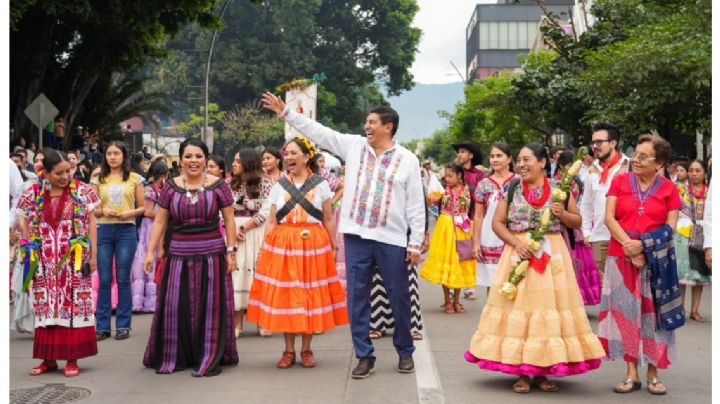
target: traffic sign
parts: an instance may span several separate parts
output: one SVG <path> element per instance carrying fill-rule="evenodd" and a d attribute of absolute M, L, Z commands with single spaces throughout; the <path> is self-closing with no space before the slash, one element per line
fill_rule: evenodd
<path fill-rule="evenodd" d="M 59 111 L 42 92 L 24 111 L 25 114 L 39 130 L 39 137 L 40 147 L 42 147 L 42 129 L 58 115 Z"/>

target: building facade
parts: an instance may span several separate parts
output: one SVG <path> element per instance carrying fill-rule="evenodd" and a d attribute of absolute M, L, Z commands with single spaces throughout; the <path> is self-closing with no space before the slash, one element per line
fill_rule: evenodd
<path fill-rule="evenodd" d="M 512 70 L 521 67 L 520 58 L 532 49 L 538 34 L 538 27 L 544 12 L 535 1 L 521 1 L 516 3 L 511 0 L 500 0 L 498 4 L 477 4 L 466 29 L 466 72 L 469 82 L 485 78 L 503 70 Z M 546 9 L 558 15 L 562 19 L 569 19 L 573 12 L 574 0 L 545 0 Z"/>

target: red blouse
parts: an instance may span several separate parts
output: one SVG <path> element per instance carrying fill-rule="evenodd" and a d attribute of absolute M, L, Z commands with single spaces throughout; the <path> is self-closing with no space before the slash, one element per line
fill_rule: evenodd
<path fill-rule="evenodd" d="M 644 194 L 640 194 L 636 191 L 639 187 L 638 182 L 634 179 L 635 173 L 626 173 L 615 176 L 606 195 L 617 197 L 615 212 L 615 218 L 632 239 L 639 239 L 639 235 L 656 230 L 666 223 L 668 212 L 675 210 L 680 210 L 682 205 L 676 185 L 671 181 L 661 176 L 656 179 L 657 183 L 653 183 Z M 608 255 L 620 257 L 625 257 L 621 244 L 613 238 L 610 242 L 608 250 Z"/>

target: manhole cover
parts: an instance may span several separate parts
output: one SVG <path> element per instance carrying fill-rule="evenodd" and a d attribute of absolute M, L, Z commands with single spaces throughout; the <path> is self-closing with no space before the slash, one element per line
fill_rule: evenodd
<path fill-rule="evenodd" d="M 74 387 L 68 387 L 63 384 L 48 384 L 42 387 L 10 390 L 10 404 L 41 404 L 52 403 L 54 404 L 67 403 L 86 398 L 90 396 L 91 392 L 87 389 Z"/>

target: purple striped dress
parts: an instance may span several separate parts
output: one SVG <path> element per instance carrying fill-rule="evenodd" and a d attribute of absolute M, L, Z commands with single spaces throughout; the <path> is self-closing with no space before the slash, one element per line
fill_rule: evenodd
<path fill-rule="evenodd" d="M 193 368 L 193 376 L 211 376 L 220 373 L 222 365 L 237 364 L 238 358 L 234 335 L 233 294 L 231 277 L 226 271 L 226 244 L 219 227 L 219 209 L 232 205 L 233 200 L 230 188 L 225 181 L 220 181 L 198 193 L 195 203 L 186 195 L 186 191 L 170 180 L 163 189 L 158 203 L 161 208 L 169 210 L 171 218 L 172 234 L 167 256 L 167 263 L 157 290 L 157 305 L 153 320 L 150 337 L 143 361 L 145 366 L 154 368 L 157 373 L 169 373 L 189 367 Z"/>

